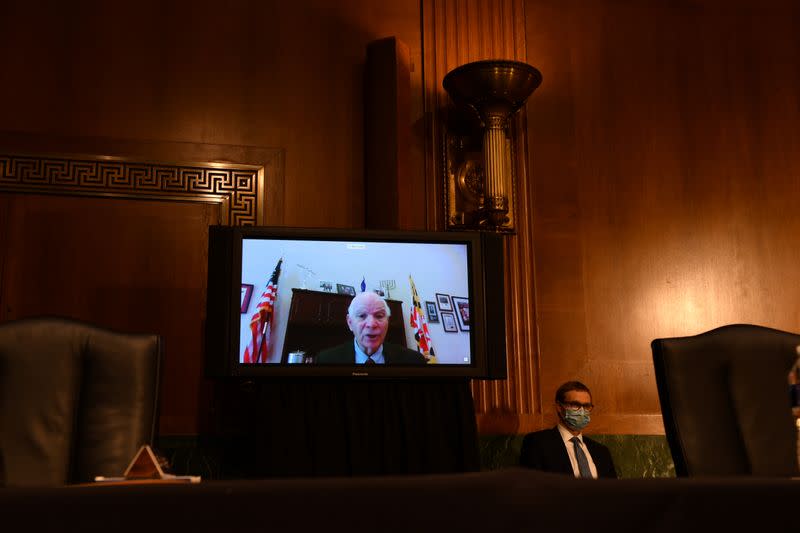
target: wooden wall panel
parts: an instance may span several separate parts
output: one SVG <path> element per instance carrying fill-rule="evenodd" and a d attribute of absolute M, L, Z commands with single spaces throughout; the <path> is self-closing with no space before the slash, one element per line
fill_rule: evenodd
<path fill-rule="evenodd" d="M 421 191 L 425 190 L 425 175 L 411 166 L 411 147 L 412 129 L 409 123 L 411 112 L 411 65 L 408 45 L 395 38 L 385 38 L 368 44 L 364 76 L 364 105 L 365 113 L 364 136 L 365 161 L 364 176 L 365 209 L 364 217 L 365 227 L 372 229 L 397 229 L 418 230 L 426 228 L 427 213 L 425 201 L 421 201 Z"/>
<path fill-rule="evenodd" d="M 477 384 L 474 389 L 480 432 L 528 432 L 554 423 L 553 392 L 566 379 L 582 379 L 594 389 L 598 406 L 593 432 L 658 434 L 663 432 L 648 343 L 655 337 L 693 334 L 730 322 L 749 322 L 798 331 L 800 310 L 798 289 L 790 281 L 800 253 L 793 238 L 800 222 L 791 205 L 799 187 L 798 130 L 798 8 L 795 2 L 779 0 L 755 5 L 747 1 L 626 2 L 534 0 L 485 2 L 423 1 L 423 32 L 426 67 L 426 106 L 435 113 L 449 104 L 440 84 L 445 72 L 465 62 L 499 56 L 525 60 L 541 70 L 545 80 L 528 102 L 523 119 L 516 124 L 528 149 L 520 155 L 519 234 L 507 240 L 508 381 Z M 433 155 L 427 165 L 430 210 L 439 209 L 442 193 L 439 124 L 433 116 L 427 141 Z M 439 217 L 431 225 L 442 227 Z"/>
<path fill-rule="evenodd" d="M 536 320 L 539 333 L 543 417 L 521 424 L 531 428 L 554 421 L 551 396 L 561 381 L 582 378 L 594 391 L 598 410 L 592 430 L 609 433 L 663 433 L 649 345 L 652 338 L 695 334 L 728 323 L 745 322 L 800 332 L 800 286 L 795 282 L 800 256 L 800 217 L 795 205 L 800 187 L 800 98 L 800 40 L 800 7 L 793 1 L 604 2 L 527 0 L 525 4 L 528 59 L 542 70 L 545 81 L 527 107 L 535 242 Z"/>
<path fill-rule="evenodd" d="M 207 226 L 220 218 L 219 206 L 213 204 L 138 200 L 27 194 L 0 193 L 1 200 L 8 203 L 7 224 L 0 226 L 7 248 L 14 255 L 2 254 L 4 270 L 0 286 L 0 320 L 46 315 L 67 316 L 119 331 L 161 334 L 165 345 L 162 380 L 160 430 L 164 434 L 195 432 L 207 423 L 204 412 L 208 404 L 209 384 L 203 380 L 203 318 L 205 314 Z"/>
<path fill-rule="evenodd" d="M 282 189 L 281 150 L 192 144 L 115 142 L 109 139 L 59 138 L 0 134 L 0 273 L 0 321 L 43 315 L 71 317 L 120 331 L 158 333 L 164 341 L 159 430 L 161 435 L 192 434 L 209 430 L 216 387 L 205 378 L 203 369 L 208 225 L 215 224 L 252 225 L 273 219 L 281 210 L 263 206 L 267 198 L 279 196 Z M 44 146 L 59 147 L 66 152 L 58 155 L 40 155 Z M 205 163 L 179 163 L 183 159 L 217 160 Z M 233 158 L 256 164 L 220 163 Z M 91 150 L 100 151 L 94 156 L 84 155 Z"/>
<path fill-rule="evenodd" d="M 648 344 L 653 337 L 694 333 L 728 322 L 751 322 L 800 331 L 800 291 L 792 281 L 800 256 L 795 237 L 800 226 L 793 203 L 800 189 L 798 160 L 799 8 L 792 0 L 760 2 L 718 0 L 615 2 L 596 0 L 439 0 L 250 2 L 233 0 L 222 9 L 214 3 L 152 0 L 71 3 L 6 1 L 0 28 L 0 130 L 58 138 L 62 144 L 76 137 L 95 140 L 100 148 L 109 139 L 192 147 L 217 146 L 222 159 L 247 163 L 252 147 L 278 147 L 283 155 L 273 163 L 285 170 L 285 186 L 269 192 L 265 222 L 290 225 L 356 227 L 364 221 L 362 70 L 367 43 L 392 35 L 409 45 L 411 146 L 409 172 L 425 173 L 427 228 L 441 230 L 443 210 L 438 111 L 449 103 L 440 83 L 447 71 L 467 61 L 497 57 L 525 60 L 541 70 L 545 79 L 515 123 L 521 142 L 518 162 L 518 234 L 506 240 L 509 380 L 474 386 L 479 425 L 483 432 L 524 432 L 552 422 L 552 392 L 562 380 L 579 376 L 595 389 L 599 409 L 593 429 L 613 433 L 657 433 L 661 430 Z M 10 197 L 0 197 L 0 220 L 11 211 Z M 59 151 L 58 142 L 44 151 Z"/>
<path fill-rule="evenodd" d="M 443 229 L 443 169 L 440 151 L 442 133 L 440 123 L 442 112 L 451 102 L 440 84 L 446 73 L 461 64 L 484 59 L 499 59 L 526 60 L 524 3 L 520 0 L 495 0 L 483 2 L 466 0 L 431 0 L 423 2 L 423 29 L 426 87 L 426 105 L 431 112 L 428 142 L 431 157 L 428 162 L 429 190 L 429 212 L 438 213 L 428 221 L 431 228 Z M 530 199 L 526 160 L 526 116 L 519 112 L 514 123 L 519 157 L 515 160 L 518 192 L 516 209 L 517 217 L 517 234 L 506 238 L 506 299 L 508 380 L 473 382 L 473 392 L 478 418 L 479 431 L 485 433 L 513 433 L 518 430 L 520 413 L 530 413 L 538 404 L 537 336 L 533 312 L 535 305 L 533 254 L 533 237 Z"/>
<path fill-rule="evenodd" d="M 265 177 L 263 224 L 298 226 L 359 227 L 364 224 L 363 142 L 363 67 L 368 42 L 394 36 L 408 44 L 411 91 L 410 116 L 404 118 L 413 129 L 408 172 L 420 176 L 424 171 L 421 39 L 419 0 L 265 1 L 233 0 L 226 3 L 180 0 L 135 0 L 74 2 L 9 0 L 3 3 L 0 34 L 0 146 L 21 153 L 68 153 L 125 156 L 163 162 L 214 162 L 264 165 Z M 167 347 L 186 343 L 186 353 L 170 361 L 169 395 L 162 411 L 161 434 L 196 434 L 208 414 L 197 366 L 195 345 L 178 335 Z M 153 231 L 150 223 L 176 224 L 175 231 L 191 233 L 195 245 L 204 206 L 177 206 L 174 214 L 162 213 L 162 203 L 136 204 L 137 214 L 124 219 L 134 225 L 141 216 L 143 231 Z M 182 280 L 173 276 L 152 282 L 170 303 L 181 299 Z M 82 214 L 65 208 L 48 218 L 54 225 L 58 215 L 65 218 L 65 227 L 77 230 Z M 18 197 L 0 194 L 0 225 L 5 221 Z M 170 331 L 183 331 L 184 318 L 170 313 Z M 181 212 L 195 222 L 177 223 Z M 173 253 L 194 257 L 178 246 Z M 35 202 L 23 210 L 33 214 Z M 0 246 L 8 236 L 0 230 Z"/>
<path fill-rule="evenodd" d="M 286 190 L 282 202 L 288 226 L 362 227 L 363 223 L 363 67 L 368 42 L 393 35 L 409 45 L 412 84 L 419 89 L 421 77 L 419 1 L 325 0 L 232 0 L 226 3 L 182 0 L 89 0 L 78 2 L 8 0 L 3 3 L 0 31 L 0 130 L 53 135 L 281 148 L 285 153 Z M 422 141 L 411 150 L 411 172 L 422 173 Z M 408 124 L 422 121 L 421 91 L 416 91 Z"/>

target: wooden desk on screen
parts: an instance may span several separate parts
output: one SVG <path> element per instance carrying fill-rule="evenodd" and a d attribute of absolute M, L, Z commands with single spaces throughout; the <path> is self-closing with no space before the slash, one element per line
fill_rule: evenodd
<path fill-rule="evenodd" d="M 294 288 L 281 358 L 282 363 L 287 363 L 289 351 L 304 350 L 308 362 L 312 362 L 320 350 L 334 346 L 353 339 L 353 335 L 349 330 L 346 323 L 347 309 L 353 297 L 351 295 L 325 292 Z M 386 341 L 406 347 L 405 324 L 401 300 L 387 300 L 391 313 Z"/>

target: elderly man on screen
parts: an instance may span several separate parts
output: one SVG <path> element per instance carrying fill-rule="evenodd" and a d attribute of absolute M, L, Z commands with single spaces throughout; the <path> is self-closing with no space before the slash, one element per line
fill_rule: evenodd
<path fill-rule="evenodd" d="M 353 334 L 354 339 L 338 346 L 321 351 L 317 357 L 317 364 L 341 364 L 345 365 L 364 364 L 378 364 L 397 365 L 426 364 L 426 360 L 422 354 L 398 345 L 384 342 L 388 329 L 391 312 L 385 300 L 373 292 L 362 292 L 355 296 L 349 305 L 346 320 L 348 327 Z"/>
<path fill-rule="evenodd" d="M 555 428 L 529 433 L 523 439 L 520 461 L 521 466 L 544 471 L 568 474 L 578 478 L 616 478 L 617 474 L 613 462 L 612 457 L 607 447 L 582 435 L 582 430 L 589 424 L 593 407 L 591 392 L 586 385 L 577 381 L 569 381 L 560 386 L 556 393 L 556 406 L 559 422 Z"/>

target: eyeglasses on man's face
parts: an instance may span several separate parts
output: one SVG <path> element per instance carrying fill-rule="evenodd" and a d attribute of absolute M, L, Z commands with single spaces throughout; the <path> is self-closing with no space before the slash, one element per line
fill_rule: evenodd
<path fill-rule="evenodd" d="M 594 407 L 593 403 L 584 403 L 572 401 L 559 402 L 566 410 L 576 411 L 582 408 L 587 412 L 591 412 Z"/>

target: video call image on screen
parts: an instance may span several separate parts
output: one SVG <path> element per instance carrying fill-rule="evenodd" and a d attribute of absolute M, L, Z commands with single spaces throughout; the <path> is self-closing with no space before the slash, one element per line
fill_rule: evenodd
<path fill-rule="evenodd" d="M 346 322 L 346 308 L 353 296 L 362 292 L 374 292 L 387 300 L 392 314 L 387 342 L 404 345 L 409 349 L 423 353 L 426 343 L 434 355 L 428 355 L 428 364 L 447 365 L 471 365 L 471 358 L 468 244 L 462 243 L 384 242 L 309 240 L 245 237 L 242 242 L 241 281 L 242 285 L 241 316 L 239 336 L 239 364 L 263 363 L 272 364 L 315 363 L 316 352 L 327 347 L 314 345 L 323 338 L 333 346 L 354 340 Z M 297 332 L 298 313 L 302 305 L 300 298 L 312 299 L 317 309 L 333 310 L 332 315 L 320 320 L 328 322 L 324 333 L 321 325 L 318 333 L 306 325 L 301 339 L 290 336 L 287 344 L 287 329 Z M 414 314 L 414 288 L 417 294 L 421 313 Z M 420 348 L 417 339 L 425 330 L 428 336 Z M 290 320 L 294 297 L 295 309 Z"/>

